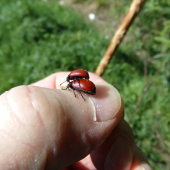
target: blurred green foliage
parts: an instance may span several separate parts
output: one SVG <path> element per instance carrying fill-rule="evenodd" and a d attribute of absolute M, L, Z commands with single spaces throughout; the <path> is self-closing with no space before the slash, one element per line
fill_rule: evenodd
<path fill-rule="evenodd" d="M 94 71 L 99 61 L 105 50 L 105 48 L 101 48 L 107 46 L 106 39 L 94 30 L 96 29 L 84 22 L 80 16 L 69 9 L 59 6 L 58 3 L 54 2 L 49 3 L 41 1 L 25 1 L 27 0 L 19 1 L 8 1 L 8 4 L 5 0 L 1 1 L 0 14 L 0 23 L 1 27 L 0 32 L 0 61 L 1 67 L 0 78 L 0 82 L 5 82 L 5 84 L 1 84 L 0 88 L 0 92 L 7 90 L 14 86 L 21 84 L 28 84 L 44 77 L 54 72 L 62 70 L 73 70 L 79 68 L 86 68 L 90 71 Z"/>
<path fill-rule="evenodd" d="M 43 78 L 57 71 L 70 70 L 81 68 L 89 71 L 94 72 L 109 43 L 109 42 L 101 32 L 97 31 L 95 27 L 90 24 L 85 22 L 79 15 L 68 8 L 60 6 L 57 1 L 47 1 L 25 0 L 19 1 L 7 0 L 1 0 L 0 13 L 0 94 L 9 89 L 18 85 L 31 83 Z M 129 41 L 125 41 L 118 50 L 108 66 L 103 76 L 104 79 L 116 87 L 120 92 L 124 101 L 125 107 L 125 119 L 128 121 L 134 108 L 146 85 L 153 77 L 164 61 L 169 59 L 170 53 L 170 4 L 169 0 L 148 0 L 128 32 Z M 161 169 L 170 170 L 170 161 L 170 118 L 169 114 L 170 106 L 170 64 L 168 62 L 155 79 L 136 111 L 130 124 L 133 129 L 137 145 L 140 146 L 145 153 L 154 170 L 159 170 Z M 103 8 L 106 7 L 108 11 L 108 15 L 117 18 L 125 14 L 131 1 L 121 0 L 110 1 L 96 0 Z M 75 0 L 78 2 L 84 3 L 86 0 Z"/>

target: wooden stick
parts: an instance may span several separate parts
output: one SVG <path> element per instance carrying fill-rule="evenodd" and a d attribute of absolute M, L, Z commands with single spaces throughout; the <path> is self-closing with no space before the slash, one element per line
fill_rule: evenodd
<path fill-rule="evenodd" d="M 128 29 L 132 23 L 134 19 L 140 10 L 142 6 L 142 4 L 147 0 L 133 0 L 133 1 L 127 13 L 118 29 L 113 37 L 109 46 L 99 64 L 95 72 L 95 74 L 99 75 L 100 76 L 102 75 L 108 64 L 116 50 L 124 37 Z"/>
<path fill-rule="evenodd" d="M 141 95 L 138 99 L 136 103 L 136 105 L 131 114 L 130 113 L 130 117 L 128 123 L 130 123 L 132 119 L 132 118 L 135 113 L 143 98 L 146 93 L 153 82 L 158 75 L 162 69 L 162 68 L 166 67 L 165 66 L 168 62 L 168 60 L 164 61 L 160 68 L 159 68 L 151 80 L 145 87 Z"/>

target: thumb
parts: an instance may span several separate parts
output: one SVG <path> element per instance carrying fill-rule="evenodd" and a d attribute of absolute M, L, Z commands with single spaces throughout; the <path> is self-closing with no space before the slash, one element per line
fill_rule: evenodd
<path fill-rule="evenodd" d="M 68 166 L 83 158 L 90 153 L 104 141 L 118 123 L 122 117 L 123 111 L 123 107 L 120 96 L 116 89 L 107 83 L 100 83 L 96 85 L 97 92 L 95 96 L 86 97 L 86 101 L 83 100 L 80 95 L 75 98 L 71 91 L 57 90 L 31 86 L 22 86 L 14 88 L 0 96 L 0 105 L 1 109 L 0 116 L 0 146 L 2 146 L 0 154 L 0 164 L 2 169 L 9 167 L 21 169 L 60 169 Z"/>

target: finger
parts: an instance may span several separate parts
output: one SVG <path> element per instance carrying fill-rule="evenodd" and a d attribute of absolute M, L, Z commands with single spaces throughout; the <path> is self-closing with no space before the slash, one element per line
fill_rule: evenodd
<path fill-rule="evenodd" d="M 60 84 L 65 81 L 66 81 L 66 79 L 70 72 L 58 72 L 60 73 L 55 73 L 39 81 L 32 84 L 31 85 L 42 87 L 50 88 L 55 89 L 61 89 L 60 86 Z M 92 73 L 89 73 L 90 77 L 90 81 L 91 79 L 94 83 L 101 82 L 107 82 L 105 81 L 100 77 Z M 67 84 L 66 82 L 65 84 Z"/>
<path fill-rule="evenodd" d="M 95 96 L 86 95 L 86 101 L 84 101 L 78 93 L 76 99 L 71 91 L 61 90 L 55 90 L 32 86 L 23 86 L 14 88 L 0 96 L 0 106 L 1 110 L 0 117 L 0 136 L 0 146 L 2 146 L 0 156 L 0 165 L 6 168 L 6 166 L 23 169 L 60 169 L 76 162 L 82 159 L 102 143 L 108 136 L 121 119 L 123 115 L 123 108 L 120 95 L 115 88 L 106 83 L 96 84 L 97 91 Z"/>
<path fill-rule="evenodd" d="M 36 86 L 48 88 L 54 89 L 58 88 L 56 87 L 57 73 L 55 73 L 43 79 L 31 84 L 31 85 Z"/>
<path fill-rule="evenodd" d="M 63 170 L 97 170 L 92 161 L 91 158 L 90 153 L 89 155 L 85 157 L 85 158 L 66 168 L 62 169 Z"/>
<path fill-rule="evenodd" d="M 112 169 L 125 170 L 130 170 L 131 165 L 132 163 L 134 152 L 134 139 L 132 131 L 128 124 L 122 119 L 122 120 L 112 132 L 107 139 L 99 148 L 92 152 L 91 157 L 94 164 L 97 170 L 102 170 L 106 169 L 108 170 Z"/>
<path fill-rule="evenodd" d="M 135 148 L 135 152 L 132 164 L 131 170 L 153 170 L 149 164 L 145 156 L 142 151 L 141 151 L 139 147 L 136 146 Z"/>

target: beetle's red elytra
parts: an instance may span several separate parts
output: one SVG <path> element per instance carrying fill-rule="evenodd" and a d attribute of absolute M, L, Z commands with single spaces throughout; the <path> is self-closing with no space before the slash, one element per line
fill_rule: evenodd
<path fill-rule="evenodd" d="M 89 80 L 90 76 L 89 78 L 89 74 L 86 70 L 80 69 L 79 69 L 72 71 L 67 77 L 65 82 L 67 81 L 68 83 L 67 87 L 64 89 L 61 87 L 63 90 L 69 89 L 68 90 L 72 89 L 74 93 L 74 94 L 76 98 L 75 90 L 79 91 L 79 92 L 84 100 L 85 102 L 85 100 L 81 92 L 83 92 L 91 95 L 95 95 L 96 93 L 96 89 L 95 84 L 91 81 Z M 62 86 L 60 85 L 64 83 L 64 82 L 59 85 Z"/>
<path fill-rule="evenodd" d="M 89 80 L 89 75 L 87 71 L 82 69 L 78 69 L 73 71 L 67 76 L 67 77 L 66 81 L 65 81 L 62 83 L 60 85 L 67 81 L 68 82 L 70 82 L 72 80 L 82 79 L 86 79 Z"/>
<path fill-rule="evenodd" d="M 70 89 L 70 87 L 73 91 L 76 98 L 76 96 L 75 91 L 73 90 L 75 90 L 79 91 L 79 92 L 84 100 L 85 102 L 85 100 L 81 92 L 83 92 L 91 95 L 95 95 L 96 93 L 96 89 L 95 85 L 92 81 L 85 79 L 77 79 L 79 80 L 75 80 L 71 82 L 68 84 L 66 89 Z"/>

